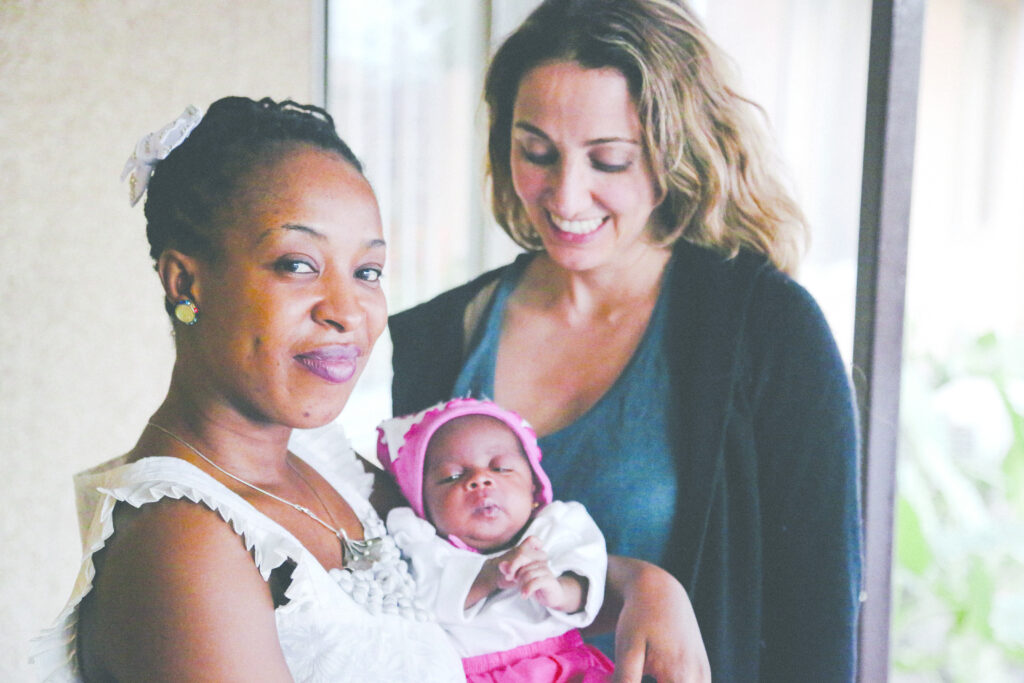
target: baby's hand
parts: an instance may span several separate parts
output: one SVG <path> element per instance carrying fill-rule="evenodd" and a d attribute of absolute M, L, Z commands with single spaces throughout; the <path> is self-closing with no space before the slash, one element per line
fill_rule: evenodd
<path fill-rule="evenodd" d="M 540 562 L 547 566 L 547 556 L 540 543 L 537 539 L 531 536 L 526 538 L 517 546 L 508 551 L 498 559 L 498 568 L 500 576 L 500 587 L 504 589 L 517 585 L 521 585 L 517 575 L 526 566 Z"/>
<path fill-rule="evenodd" d="M 504 555 L 498 563 L 503 588 L 518 586 L 523 597 L 535 600 L 538 604 L 551 609 L 568 612 L 578 611 L 581 607 L 583 591 L 580 578 L 572 574 L 567 574 L 561 577 L 555 576 L 548 565 L 547 556 L 540 544 L 534 537 L 528 537 L 518 546 Z"/>
<path fill-rule="evenodd" d="M 518 546 L 500 555 L 486 560 L 468 592 L 465 604 L 466 610 L 498 589 L 503 590 L 520 585 L 517 576 L 525 566 L 538 562 L 547 568 L 547 556 L 536 539 L 530 537 Z"/>
<path fill-rule="evenodd" d="M 516 576 L 516 581 L 523 597 L 533 599 L 539 604 L 548 608 L 561 610 L 566 597 L 564 588 L 558 578 L 551 571 L 546 560 L 527 563 L 521 567 Z"/>

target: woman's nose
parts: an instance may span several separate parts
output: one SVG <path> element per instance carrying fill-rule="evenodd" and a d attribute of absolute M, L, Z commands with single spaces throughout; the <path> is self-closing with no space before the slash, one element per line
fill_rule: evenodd
<path fill-rule="evenodd" d="M 552 175 L 550 188 L 553 208 L 561 218 L 570 219 L 577 218 L 580 212 L 588 208 L 591 200 L 585 165 L 577 160 L 566 159 L 560 163 Z"/>
<path fill-rule="evenodd" d="M 316 321 L 332 326 L 342 331 L 351 331 L 357 328 L 363 321 L 365 317 L 365 310 L 362 304 L 361 298 L 351 283 L 338 282 L 339 278 L 322 278 L 323 290 L 313 312 Z"/>

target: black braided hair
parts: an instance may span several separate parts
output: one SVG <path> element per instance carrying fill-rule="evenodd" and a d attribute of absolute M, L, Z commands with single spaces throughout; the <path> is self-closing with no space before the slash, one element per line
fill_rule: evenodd
<path fill-rule="evenodd" d="M 156 261 L 165 249 L 172 248 L 204 258 L 215 258 L 218 251 L 216 212 L 227 204 L 247 174 L 259 164 L 273 160 L 295 144 L 307 144 L 338 154 L 362 173 L 362 166 L 349 147 L 337 134 L 332 117 L 324 109 L 310 105 L 301 105 L 289 100 L 277 102 L 269 98 L 258 100 L 234 96 L 220 99 L 213 103 L 190 135 L 162 161 L 158 162 L 148 185 L 145 212 L 151 257 Z"/>

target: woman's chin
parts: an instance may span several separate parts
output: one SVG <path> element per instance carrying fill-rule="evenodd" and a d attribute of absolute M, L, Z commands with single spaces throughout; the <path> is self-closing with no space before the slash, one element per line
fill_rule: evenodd
<path fill-rule="evenodd" d="M 320 380 L 294 388 L 287 408 L 289 425 L 293 428 L 302 429 L 310 429 L 326 425 L 336 419 L 343 411 L 349 400 L 362 373 L 363 364 L 359 364 L 354 373 L 346 381 L 338 383 Z"/>
<path fill-rule="evenodd" d="M 557 244 L 553 244 L 545 249 L 548 256 L 555 265 L 567 271 L 576 272 L 585 272 L 601 266 L 610 261 L 599 249 L 583 247 L 573 247 L 567 248 Z"/>
<path fill-rule="evenodd" d="M 608 242 L 604 237 L 604 230 L 599 230 L 583 239 L 560 239 L 558 234 L 545 234 L 542 239 L 544 250 L 555 264 L 566 270 L 573 271 L 587 271 L 605 264 L 611 260 L 611 255 Z"/>
<path fill-rule="evenodd" d="M 307 412 L 303 413 L 300 417 L 289 420 L 289 426 L 293 429 L 314 429 L 325 426 L 337 418 L 341 411 L 338 411 L 329 415 L 325 415 L 319 412 L 315 413 Z"/>
<path fill-rule="evenodd" d="M 292 411 L 288 418 L 288 425 L 295 429 L 311 429 L 323 426 L 335 420 L 342 412 L 347 402 L 349 392 L 342 398 L 331 396 L 323 399 L 310 401 L 299 410 Z"/>

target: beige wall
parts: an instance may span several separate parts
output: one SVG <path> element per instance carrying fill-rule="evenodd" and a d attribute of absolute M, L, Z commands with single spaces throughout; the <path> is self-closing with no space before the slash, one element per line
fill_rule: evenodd
<path fill-rule="evenodd" d="M 120 171 L 137 138 L 173 119 L 189 102 L 204 106 L 221 95 L 236 94 L 311 101 L 315 94 L 313 82 L 317 3 L 310 0 L 108 0 L 44 3 L 27 0 L 0 0 L 0 301 L 4 310 L 0 322 L 0 519 L 0 681 L 31 680 L 26 663 L 28 638 L 57 615 L 72 585 L 80 556 L 71 483 L 72 473 L 128 450 L 165 391 L 172 360 L 172 347 L 157 281 L 149 263 L 141 205 L 130 209 Z"/>

